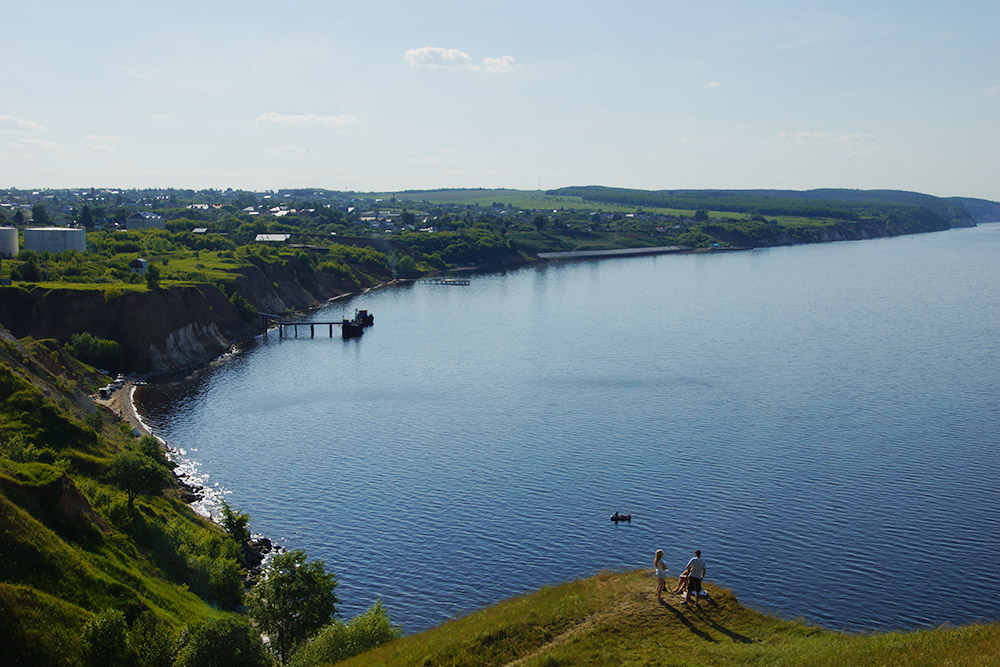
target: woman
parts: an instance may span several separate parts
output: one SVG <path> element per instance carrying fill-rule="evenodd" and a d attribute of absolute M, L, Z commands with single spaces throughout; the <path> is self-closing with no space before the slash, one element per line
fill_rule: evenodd
<path fill-rule="evenodd" d="M 690 565 L 688 566 L 679 577 L 678 582 L 673 590 L 674 594 L 681 593 L 686 589 L 688 580 L 692 569 Z"/>
<path fill-rule="evenodd" d="M 663 549 L 658 549 L 655 553 L 654 563 L 657 579 L 657 597 L 658 601 L 662 602 L 662 594 L 665 589 L 665 585 L 667 574 L 667 567 L 663 561 Z"/>

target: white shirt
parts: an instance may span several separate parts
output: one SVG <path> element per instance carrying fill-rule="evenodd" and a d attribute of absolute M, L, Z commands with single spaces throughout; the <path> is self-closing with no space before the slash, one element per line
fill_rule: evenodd
<path fill-rule="evenodd" d="M 706 567 L 704 562 L 701 558 L 695 557 L 689 561 L 688 565 L 691 569 L 690 576 L 699 579 L 704 578 Z"/>

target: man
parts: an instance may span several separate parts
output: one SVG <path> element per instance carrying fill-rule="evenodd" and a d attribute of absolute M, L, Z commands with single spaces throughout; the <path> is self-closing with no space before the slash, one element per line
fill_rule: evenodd
<path fill-rule="evenodd" d="M 695 550 L 695 557 L 690 560 L 687 566 L 690 570 L 690 574 L 688 579 L 685 600 L 680 604 L 685 605 L 689 602 L 692 594 L 695 596 L 696 606 L 700 607 L 701 583 L 707 571 L 705 563 L 701 558 L 701 554 L 700 550 Z"/>

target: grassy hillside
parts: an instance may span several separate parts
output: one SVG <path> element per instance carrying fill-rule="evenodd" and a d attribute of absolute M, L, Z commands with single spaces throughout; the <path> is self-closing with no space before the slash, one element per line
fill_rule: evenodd
<path fill-rule="evenodd" d="M 817 628 L 798 621 L 785 621 L 741 606 L 730 591 L 708 584 L 714 603 L 703 603 L 701 609 L 682 606 L 680 597 L 667 594 L 662 604 L 655 599 L 655 579 L 647 572 L 606 573 L 552 587 L 496 605 L 416 635 L 406 637 L 338 665 L 465 665 L 476 666 L 505 665 L 542 666 L 571 665 L 916 665 L 1000 665 L 1000 623 L 900 633 L 872 634 L 847 634 Z"/>
<path fill-rule="evenodd" d="M 68 356 L 53 341 L 17 341 L 0 328 L 0 545 L 0 642 L 7 664 L 78 664 L 84 657 L 81 629 L 96 614 L 109 609 L 120 610 L 130 624 L 143 615 L 169 633 L 188 623 L 222 616 L 241 600 L 242 574 L 237 563 L 238 549 L 218 528 L 202 520 L 177 498 L 172 485 L 138 493 L 132 510 L 112 463 L 118 453 L 126 450 L 149 459 L 148 468 L 157 472 L 157 479 L 169 480 L 169 469 L 156 447 L 152 452 L 106 409 L 98 409 L 81 387 L 91 389 L 107 378 Z"/>

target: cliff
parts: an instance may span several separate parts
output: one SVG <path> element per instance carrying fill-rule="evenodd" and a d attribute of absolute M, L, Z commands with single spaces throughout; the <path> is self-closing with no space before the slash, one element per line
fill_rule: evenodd
<path fill-rule="evenodd" d="M 212 283 L 150 291 L 130 291 L 108 301 L 102 291 L 65 289 L 0 289 L 0 324 L 18 337 L 53 338 L 66 343 L 74 333 L 88 332 L 97 337 L 118 341 L 123 347 L 128 367 L 141 372 L 164 372 L 205 363 L 227 351 L 234 342 L 260 332 L 260 321 L 256 318 L 245 318 L 220 289 Z M 280 313 L 314 307 L 346 291 L 336 280 L 312 268 L 307 262 L 294 259 L 280 264 L 257 263 L 241 269 L 233 289 L 258 310 Z"/>
<path fill-rule="evenodd" d="M 860 221 L 838 221 L 832 224 L 818 225 L 786 226 L 767 222 L 743 221 L 738 223 L 714 222 L 701 224 L 699 230 L 735 247 L 766 247 L 853 240 L 860 240 L 946 230 L 952 227 L 948 220 L 926 209 L 911 209 L 891 213 L 880 219 L 868 219 Z"/>

